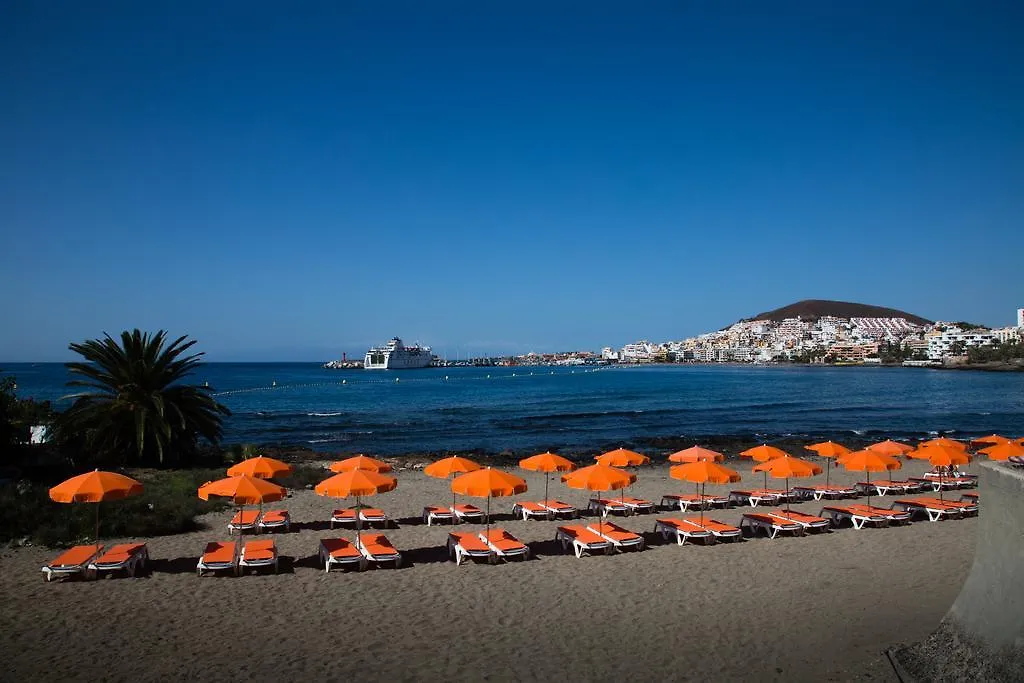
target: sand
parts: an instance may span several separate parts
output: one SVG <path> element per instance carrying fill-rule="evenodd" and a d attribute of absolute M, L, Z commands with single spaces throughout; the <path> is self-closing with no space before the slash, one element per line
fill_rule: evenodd
<path fill-rule="evenodd" d="M 420 524 L 422 506 L 451 500 L 446 483 L 409 470 L 398 473 L 399 489 L 371 500 L 400 522 L 386 534 L 408 559 L 404 568 L 323 574 L 314 560 L 319 538 L 353 533 L 326 529 L 332 501 L 301 490 L 284 501 L 298 525 L 275 537 L 284 560 L 281 574 L 196 578 L 195 561 L 206 541 L 226 539 L 227 512 L 206 516 L 204 531 L 149 540 L 152 572 L 144 578 L 44 583 L 39 567 L 56 553 L 44 548 L 7 549 L 0 552 L 0 649 L 5 654 L 0 679 L 147 681 L 201 676 L 207 680 L 284 680 L 358 677 L 363 680 L 568 680 L 617 681 L 628 678 L 700 680 L 896 680 L 883 654 L 886 648 L 923 639 L 935 629 L 959 591 L 972 562 L 976 519 L 857 531 L 847 528 L 801 538 L 755 539 L 707 547 L 664 544 L 652 533 L 655 518 L 677 513 L 634 516 L 618 523 L 648 536 L 648 550 L 578 559 L 553 543 L 557 522 L 511 520 L 508 514 L 514 499 L 494 499 L 500 525 L 531 545 L 536 560 L 499 565 L 473 564 L 457 567 L 446 558 L 446 527 Z M 670 478 L 666 466 L 643 467 L 630 494 L 659 501 L 663 493 L 694 490 Z M 552 495 L 583 508 L 588 495 L 552 482 Z M 516 499 L 539 499 L 543 492 L 543 475 L 525 474 L 532 491 Z M 714 518 L 737 524 L 747 507 L 713 512 Z M 850 483 L 864 476 L 832 470 L 833 482 Z M 743 461 L 744 486 L 761 484 Z M 822 503 L 803 503 L 793 508 L 817 514 Z M 911 462 L 900 474 L 918 475 L 925 465 Z"/>

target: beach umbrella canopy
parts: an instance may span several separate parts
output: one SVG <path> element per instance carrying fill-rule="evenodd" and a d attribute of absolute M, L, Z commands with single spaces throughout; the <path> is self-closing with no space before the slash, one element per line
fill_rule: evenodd
<path fill-rule="evenodd" d="M 840 457 L 848 454 L 853 451 L 843 445 L 828 441 L 810 445 L 803 447 L 807 450 L 813 451 L 822 457 L 828 458 L 826 469 L 826 488 L 829 483 L 829 476 L 831 459 Z"/>
<path fill-rule="evenodd" d="M 650 458 L 634 451 L 622 448 L 619 448 L 594 457 L 599 464 L 611 467 L 624 467 L 637 466 L 649 463 Z"/>
<path fill-rule="evenodd" d="M 516 495 L 524 492 L 528 489 L 525 480 L 512 474 L 488 467 L 461 475 L 452 480 L 451 487 L 454 493 L 476 497 L 483 497 L 487 498 L 486 523 L 486 530 L 485 535 L 489 537 L 490 510 L 490 498 L 495 497 L 506 497 Z"/>
<path fill-rule="evenodd" d="M 470 472 L 476 471 L 481 469 L 481 465 L 469 459 L 457 456 L 451 456 L 434 462 L 426 466 L 423 471 L 429 476 L 436 478 L 446 479 Z M 456 495 L 453 490 L 452 497 L 453 501 L 451 510 L 452 512 L 452 525 L 456 525 L 455 503 L 456 505 Z"/>
<path fill-rule="evenodd" d="M 967 445 L 965 443 L 944 437 L 937 438 L 926 441 L 919 444 L 918 448 L 937 446 L 941 446 L 963 450 L 967 450 Z"/>
<path fill-rule="evenodd" d="M 698 493 L 701 497 L 700 513 L 701 524 L 703 524 L 703 516 L 704 506 L 703 499 L 706 483 L 724 484 L 739 481 L 741 478 L 739 472 L 720 465 L 712 461 L 703 460 L 670 467 L 670 477 L 697 484 L 700 488 Z"/>
<path fill-rule="evenodd" d="M 971 444 L 981 444 L 996 445 L 1006 443 L 1013 443 L 1012 439 L 996 434 L 991 434 L 991 435 L 980 437 L 972 440 Z"/>
<path fill-rule="evenodd" d="M 519 461 L 519 466 L 530 471 L 545 472 L 545 489 L 544 500 L 546 505 L 548 498 L 548 492 L 549 474 L 553 472 L 568 472 L 573 470 L 577 467 L 573 462 L 565 458 L 549 452 L 546 452 L 523 459 Z"/>
<path fill-rule="evenodd" d="M 867 446 L 867 450 L 870 450 L 893 457 L 904 455 L 913 451 L 914 447 L 898 442 L 891 440 L 887 440 Z"/>
<path fill-rule="evenodd" d="M 748 457 L 759 462 L 764 462 L 776 458 L 789 456 L 789 454 L 781 449 L 764 444 L 740 452 L 741 457 Z"/>
<path fill-rule="evenodd" d="M 259 456 L 244 460 L 227 469 L 227 476 L 240 476 L 244 475 L 255 478 L 270 479 L 290 474 L 294 470 L 291 466 L 279 460 L 263 456 Z"/>
<path fill-rule="evenodd" d="M 837 463 L 842 465 L 846 469 L 850 471 L 861 471 L 866 473 L 868 484 L 870 484 L 870 473 L 890 471 L 903 468 L 901 462 L 894 457 L 869 449 L 862 449 L 838 458 Z M 867 497 L 869 507 L 871 498 L 870 492 Z"/>
<path fill-rule="evenodd" d="M 370 496 L 394 490 L 397 486 L 396 478 L 368 470 L 353 469 L 330 477 L 322 481 L 314 487 L 314 491 L 319 495 L 327 497 L 342 498 L 356 497 L 355 514 L 356 539 L 357 547 L 360 543 L 361 522 L 360 515 L 360 497 Z"/>
<path fill-rule="evenodd" d="M 787 512 L 789 509 L 789 487 L 788 483 L 790 478 L 804 478 L 819 475 L 823 469 L 819 466 L 795 457 L 787 456 L 781 458 L 777 458 L 760 463 L 753 468 L 754 472 L 761 471 L 775 478 L 785 478 L 787 495 Z"/>
<path fill-rule="evenodd" d="M 143 487 L 141 483 L 129 477 L 113 472 L 101 471 L 97 469 L 68 479 L 49 490 L 49 496 L 53 501 L 61 503 L 96 503 L 95 540 L 99 544 L 99 502 L 122 499 L 142 493 Z"/>
<path fill-rule="evenodd" d="M 598 491 L 608 491 L 622 489 L 636 481 L 636 475 L 617 468 L 598 463 L 575 471 L 562 476 L 562 481 L 571 488 L 583 490 Z M 601 531 L 602 520 L 599 516 L 599 531 Z"/>
<path fill-rule="evenodd" d="M 1011 457 L 1024 457 L 1024 445 L 1010 441 L 998 444 L 981 449 L 980 452 L 986 455 L 992 460 L 999 460 L 1004 461 Z"/>
<path fill-rule="evenodd" d="M 286 489 L 269 481 L 245 475 L 229 477 L 212 482 L 208 482 L 198 488 L 198 496 L 203 500 L 208 500 L 212 497 L 230 499 L 232 503 L 240 506 L 262 504 L 266 502 L 273 502 L 282 500 L 286 495 Z"/>
<path fill-rule="evenodd" d="M 910 453 L 908 457 L 919 459 L 926 459 L 933 467 L 944 468 L 956 465 L 968 464 L 972 458 L 966 451 L 959 448 L 940 444 L 927 446 Z M 943 470 L 939 468 L 939 488 L 940 500 L 944 499 L 942 486 L 943 476 Z"/>
<path fill-rule="evenodd" d="M 691 463 L 703 461 L 720 462 L 724 461 L 725 457 L 722 453 L 695 445 L 691 447 L 675 452 L 668 456 L 669 461 L 675 463 Z"/>
<path fill-rule="evenodd" d="M 358 455 L 343 460 L 332 463 L 329 467 L 330 471 L 338 473 L 342 473 L 354 470 L 370 471 L 380 473 L 392 471 L 391 465 L 382 461 L 363 455 Z"/>

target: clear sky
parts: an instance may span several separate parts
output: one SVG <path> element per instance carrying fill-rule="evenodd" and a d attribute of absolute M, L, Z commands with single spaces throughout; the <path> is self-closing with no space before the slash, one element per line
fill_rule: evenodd
<path fill-rule="evenodd" d="M 65 360 L 67 343 L 135 327 L 194 335 L 211 360 L 321 360 L 356 353 L 395 335 L 429 344 L 443 356 L 562 350 L 684 338 L 803 298 L 830 298 L 897 307 L 926 317 L 1008 325 L 1024 302 L 1024 4 L 1017 2 L 377 2 L 58 2 L 6 2 L 0 15 L 0 361 Z"/>

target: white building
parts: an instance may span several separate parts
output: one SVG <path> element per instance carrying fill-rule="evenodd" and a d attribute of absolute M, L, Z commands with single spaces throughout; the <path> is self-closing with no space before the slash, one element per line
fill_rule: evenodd
<path fill-rule="evenodd" d="M 619 354 L 610 347 L 605 347 L 602 349 L 601 356 L 602 360 L 616 361 L 619 360 Z"/>
<path fill-rule="evenodd" d="M 1024 308 L 1018 308 L 1017 311 L 1017 328 L 1024 328 Z"/>
<path fill-rule="evenodd" d="M 1005 343 L 1013 341 L 1020 341 L 1024 333 L 1024 327 L 1019 326 L 1017 327 L 1006 327 L 994 329 L 993 328 L 992 333 L 998 341 L 1000 343 Z"/>
<path fill-rule="evenodd" d="M 656 346 L 645 340 L 639 342 L 628 344 L 621 349 L 619 357 L 621 361 L 628 362 L 633 362 L 648 361 L 652 359 L 658 350 Z"/>
<path fill-rule="evenodd" d="M 944 356 L 954 355 L 952 351 L 954 345 L 959 345 L 965 350 L 971 347 L 994 345 L 997 341 L 997 337 L 990 331 L 974 331 L 964 332 L 960 331 L 954 332 L 947 330 L 946 332 L 928 337 L 928 360 L 941 360 Z"/>

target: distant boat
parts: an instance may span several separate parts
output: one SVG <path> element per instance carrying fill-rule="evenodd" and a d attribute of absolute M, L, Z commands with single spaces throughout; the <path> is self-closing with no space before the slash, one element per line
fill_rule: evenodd
<path fill-rule="evenodd" d="M 368 350 L 365 356 L 364 363 L 364 369 L 413 369 L 429 367 L 433 359 L 430 347 L 422 347 L 418 345 L 405 346 L 400 338 L 394 337 L 384 347 L 374 347 Z"/>

